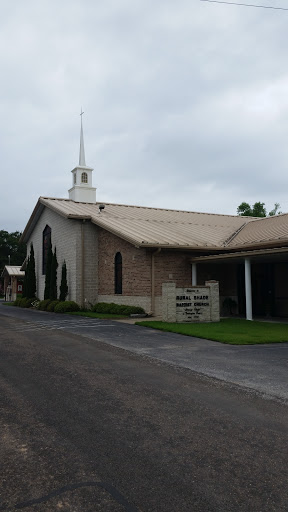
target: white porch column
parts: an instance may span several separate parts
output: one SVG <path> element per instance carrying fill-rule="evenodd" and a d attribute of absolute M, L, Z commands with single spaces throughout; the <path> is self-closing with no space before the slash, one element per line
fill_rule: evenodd
<path fill-rule="evenodd" d="M 196 263 L 192 263 L 192 286 L 197 286 L 197 265 Z"/>
<path fill-rule="evenodd" d="M 252 315 L 252 296 L 251 275 L 251 263 L 249 258 L 245 258 L 245 287 L 246 307 L 246 319 L 249 320 L 253 320 Z"/>

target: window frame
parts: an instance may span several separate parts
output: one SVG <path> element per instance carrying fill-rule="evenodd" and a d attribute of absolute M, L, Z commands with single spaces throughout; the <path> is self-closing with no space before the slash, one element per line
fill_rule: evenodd
<path fill-rule="evenodd" d="M 87 172 L 83 171 L 81 174 L 81 183 L 88 184 L 88 176 Z"/>
<path fill-rule="evenodd" d="M 46 275 L 46 269 L 48 252 L 49 244 L 49 240 L 51 244 L 51 235 L 52 231 L 50 226 L 46 225 L 43 231 L 42 236 L 42 275 Z"/>
<path fill-rule="evenodd" d="M 115 295 L 122 295 L 123 291 L 123 262 L 122 255 L 119 251 L 115 254 L 114 261 L 114 291 Z"/>

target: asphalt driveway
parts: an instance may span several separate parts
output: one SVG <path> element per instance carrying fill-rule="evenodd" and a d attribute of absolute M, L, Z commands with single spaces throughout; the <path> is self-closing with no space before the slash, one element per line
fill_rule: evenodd
<path fill-rule="evenodd" d="M 18 318 L 24 322 L 15 324 L 15 328 L 24 331 L 58 330 L 79 334 L 87 339 L 96 340 L 144 356 L 153 358 L 166 363 L 189 369 L 195 372 L 252 390 L 272 398 L 288 401 L 288 387 L 287 383 L 288 369 L 288 343 L 241 346 L 231 346 L 212 341 L 159 331 L 109 320 L 102 320 L 35 311 L 6 306 L 0 304 L 0 326 L 1 324 L 1 315 Z"/>

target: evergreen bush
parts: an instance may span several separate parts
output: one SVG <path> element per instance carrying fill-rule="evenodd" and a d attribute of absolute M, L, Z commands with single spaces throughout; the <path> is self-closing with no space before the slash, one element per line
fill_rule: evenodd
<path fill-rule="evenodd" d="M 14 305 L 20 307 L 24 308 L 28 308 L 32 307 L 32 303 L 35 302 L 36 298 L 34 297 L 27 298 L 25 297 L 21 299 L 17 299 L 14 301 Z"/>
<path fill-rule="evenodd" d="M 55 301 L 50 301 L 48 305 L 47 304 L 47 309 L 45 309 L 49 312 L 54 312 L 55 307 L 58 303 L 59 304 L 60 301 L 58 300 L 53 300 Z"/>
<path fill-rule="evenodd" d="M 97 313 L 126 315 L 128 316 L 132 314 L 145 314 L 144 308 L 137 306 L 121 305 L 113 303 L 109 303 L 99 302 L 100 303 L 96 303 L 92 308 L 92 311 Z"/>
<path fill-rule="evenodd" d="M 57 272 L 58 264 L 56 252 L 56 248 L 55 246 L 54 253 L 52 259 L 51 267 L 50 286 L 50 297 L 48 297 L 52 300 L 57 300 Z"/>
<path fill-rule="evenodd" d="M 25 298 L 35 298 L 36 296 L 36 284 L 35 261 L 33 244 L 31 244 L 30 249 L 30 254 L 28 258 L 27 263 L 23 285 L 22 297 Z"/>
<path fill-rule="evenodd" d="M 22 294 L 22 298 L 28 297 L 27 296 L 27 291 L 26 293 L 27 288 L 28 278 L 29 271 L 29 267 L 30 259 L 28 255 L 27 262 L 25 272 L 25 274 L 23 282 Z"/>
<path fill-rule="evenodd" d="M 27 298 L 26 297 L 25 302 L 26 300 L 25 305 L 21 306 L 27 308 L 33 307 L 33 303 L 34 303 L 36 299 L 35 296 L 33 297 Z"/>
<path fill-rule="evenodd" d="M 38 309 L 42 311 L 46 311 L 49 304 L 50 304 L 51 300 L 49 299 L 45 299 L 41 301 L 40 301 L 38 305 Z"/>
<path fill-rule="evenodd" d="M 62 301 L 55 305 L 54 312 L 57 313 L 63 313 L 70 312 L 79 311 L 80 309 L 79 305 L 75 302 L 73 301 Z"/>
<path fill-rule="evenodd" d="M 47 251 L 46 269 L 45 276 L 45 285 L 44 296 L 44 300 L 49 299 L 50 299 L 50 290 L 51 272 L 51 268 L 52 260 L 53 256 L 52 249 L 51 239 L 49 239 L 49 243 Z"/>
<path fill-rule="evenodd" d="M 60 296 L 59 298 L 61 302 L 65 301 L 68 294 L 67 274 L 67 272 L 66 263 L 65 260 L 62 266 L 61 279 L 60 292 Z"/>

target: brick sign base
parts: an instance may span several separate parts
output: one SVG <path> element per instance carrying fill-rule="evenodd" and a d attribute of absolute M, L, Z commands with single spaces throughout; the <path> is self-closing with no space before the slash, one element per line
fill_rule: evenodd
<path fill-rule="evenodd" d="M 183 288 L 176 288 L 176 283 L 164 283 L 162 286 L 162 304 L 163 309 L 162 313 L 163 321 L 170 322 L 183 322 L 187 323 L 192 322 L 220 322 L 219 295 L 219 283 L 216 281 L 206 281 L 204 286 L 194 286 Z"/>

